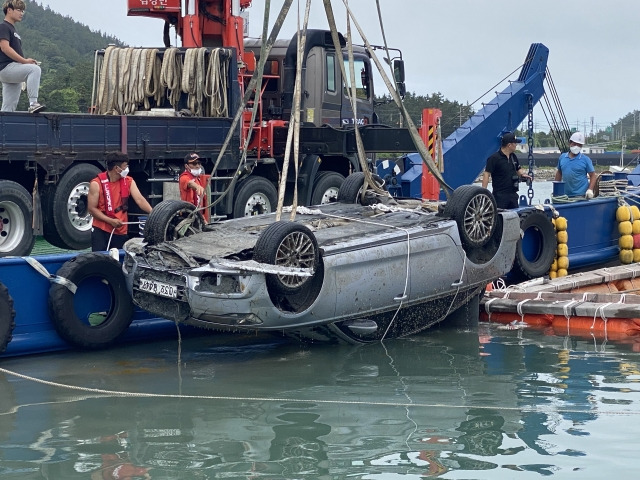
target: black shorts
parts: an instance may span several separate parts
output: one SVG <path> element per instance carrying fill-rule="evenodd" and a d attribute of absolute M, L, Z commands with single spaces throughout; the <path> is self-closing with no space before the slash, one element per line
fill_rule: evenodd
<path fill-rule="evenodd" d="M 125 243 L 128 239 L 128 235 L 118 235 L 108 232 L 96 227 L 92 227 L 91 234 L 91 239 L 92 251 L 106 251 L 112 248 L 122 249 Z"/>

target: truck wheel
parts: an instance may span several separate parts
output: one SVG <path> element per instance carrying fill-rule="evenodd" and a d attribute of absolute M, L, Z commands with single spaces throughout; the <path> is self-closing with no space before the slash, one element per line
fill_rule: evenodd
<path fill-rule="evenodd" d="M 8 344 L 12 338 L 12 333 L 15 326 L 15 311 L 13 301 L 9 293 L 7 288 L 4 284 L 0 283 L 0 354 L 4 352 Z"/>
<path fill-rule="evenodd" d="M 22 256 L 30 254 L 35 241 L 32 227 L 33 207 L 32 198 L 25 188 L 16 182 L 5 180 L 0 180 L 0 256 Z"/>
<path fill-rule="evenodd" d="M 311 205 L 319 205 L 336 202 L 338 198 L 338 193 L 342 185 L 345 180 L 344 176 L 336 172 L 324 171 L 316 174 L 311 201 Z"/>
<path fill-rule="evenodd" d="M 347 177 L 342 184 L 339 190 L 337 200 L 341 203 L 348 203 L 352 204 L 357 202 L 359 194 L 364 184 L 365 176 L 363 172 L 354 172 Z"/>
<path fill-rule="evenodd" d="M 463 185 L 455 190 L 445 205 L 444 216 L 452 218 L 456 221 L 463 246 L 470 248 L 480 248 L 487 244 L 493 235 L 497 221 L 497 209 L 495 200 L 492 194 L 486 189 L 476 185 Z"/>
<path fill-rule="evenodd" d="M 270 181 L 263 177 L 257 176 L 250 176 L 239 184 L 235 197 L 233 212 L 233 218 L 239 218 L 249 216 L 259 215 L 274 212 L 277 205 L 277 191 L 274 185 Z"/>
<path fill-rule="evenodd" d="M 200 212 L 194 215 L 195 206 L 189 202 L 178 200 L 168 200 L 160 202 L 149 215 L 144 228 L 144 239 L 150 245 L 154 245 L 166 241 L 170 241 L 197 233 L 201 232 L 205 224 L 205 220 Z"/>
<path fill-rule="evenodd" d="M 85 163 L 78 163 L 67 170 L 56 185 L 45 189 L 43 201 L 43 216 L 44 238 L 53 245 L 60 248 L 78 250 L 90 247 L 91 243 L 91 233 L 92 217 L 88 210 L 88 195 L 90 182 L 100 171 L 96 166 Z"/>

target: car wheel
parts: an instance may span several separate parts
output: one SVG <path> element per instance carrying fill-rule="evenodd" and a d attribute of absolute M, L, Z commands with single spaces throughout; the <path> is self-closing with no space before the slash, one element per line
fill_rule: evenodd
<path fill-rule="evenodd" d="M 280 266 L 300 268 L 310 268 L 315 273 L 319 265 L 319 249 L 316 238 L 310 230 L 304 225 L 294 222 L 279 221 L 268 226 L 259 237 L 254 249 L 254 259 L 259 262 Z M 268 286 L 281 294 L 287 295 L 300 292 L 313 277 L 306 277 L 290 275 L 270 274 L 266 276 Z"/>
<path fill-rule="evenodd" d="M 202 231 L 205 224 L 205 220 L 200 212 L 194 213 L 195 209 L 194 205 L 188 202 L 176 200 L 166 200 L 158 204 L 149 215 L 144 228 L 144 239 L 149 245 L 153 245 L 167 241 L 171 241 L 180 238 L 196 234 Z"/>
<path fill-rule="evenodd" d="M 491 238 L 496 227 L 497 209 L 495 199 L 489 190 L 476 185 L 465 185 L 456 189 L 448 200 L 444 210 L 444 216 L 452 218 L 456 221 L 463 246 L 470 248 L 480 248 L 487 244 Z"/>

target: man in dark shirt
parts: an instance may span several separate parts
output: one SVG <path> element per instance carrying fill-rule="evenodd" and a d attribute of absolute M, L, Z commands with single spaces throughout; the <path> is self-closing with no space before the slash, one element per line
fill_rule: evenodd
<path fill-rule="evenodd" d="M 518 207 L 518 191 L 520 179 L 530 179 L 531 177 L 525 173 L 521 167 L 515 154 L 516 147 L 521 141 L 515 137 L 513 133 L 507 132 L 502 136 L 501 143 L 501 148 L 487 159 L 486 166 L 482 179 L 482 187 L 487 188 L 490 176 L 492 183 L 492 190 L 498 208 L 509 209 Z"/>
<path fill-rule="evenodd" d="M 38 97 L 41 74 L 41 69 L 36 60 L 24 57 L 22 52 L 21 39 L 15 28 L 16 23 L 22 21 L 26 6 L 24 0 L 5 0 L 2 7 L 5 15 L 4 21 L 0 25 L 0 79 L 3 87 L 2 94 L 2 111 L 15 111 L 20 97 L 22 83 L 25 81 L 30 104 L 28 111 L 32 113 L 36 113 L 44 109 L 44 106 L 38 103 Z"/>

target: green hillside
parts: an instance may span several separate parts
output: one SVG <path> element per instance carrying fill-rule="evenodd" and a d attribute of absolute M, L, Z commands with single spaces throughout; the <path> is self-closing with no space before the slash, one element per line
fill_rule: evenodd
<path fill-rule="evenodd" d="M 91 99 L 91 88 L 93 77 L 93 62 L 95 50 L 104 48 L 109 44 L 124 45 L 117 38 L 93 31 L 88 27 L 77 22 L 69 17 L 63 16 L 36 2 L 29 1 L 23 21 L 16 25 L 22 39 L 24 55 L 42 62 L 41 66 L 43 71 L 39 101 L 46 104 L 49 111 L 74 112 L 87 112 Z M 28 101 L 26 95 L 22 94 L 18 110 L 26 110 Z"/>

